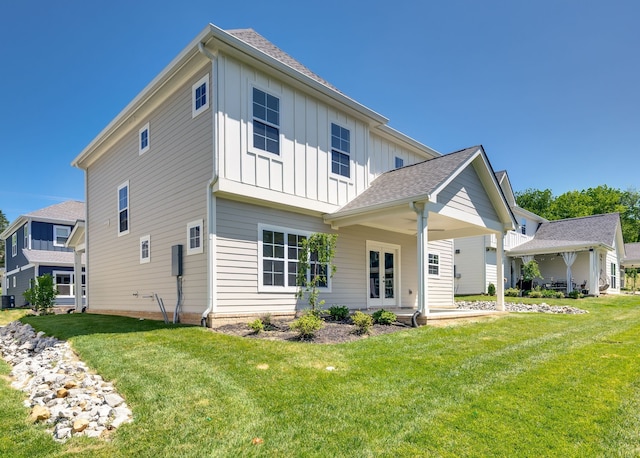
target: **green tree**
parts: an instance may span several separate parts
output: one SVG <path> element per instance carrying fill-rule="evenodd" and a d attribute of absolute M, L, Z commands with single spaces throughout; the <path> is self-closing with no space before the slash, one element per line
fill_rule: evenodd
<path fill-rule="evenodd" d="M 319 314 L 324 301 L 318 302 L 319 291 L 318 288 L 327 284 L 328 277 L 332 277 L 335 272 L 336 267 L 333 263 L 337 238 L 337 234 L 314 233 L 301 241 L 301 249 L 299 252 L 299 259 L 297 275 L 297 284 L 299 288 L 297 294 L 297 298 L 302 298 L 306 293 L 308 297 L 308 301 L 313 314 Z"/>
<path fill-rule="evenodd" d="M 2 232 L 8 227 L 9 223 L 4 213 L 0 209 L 0 233 Z M 0 266 L 5 266 L 5 245 L 3 241 L 0 241 Z"/>
<path fill-rule="evenodd" d="M 534 213 L 544 218 L 550 219 L 550 208 L 554 198 L 550 189 L 540 190 L 529 188 L 527 190 L 521 191 L 515 193 L 516 202 L 518 206 Z"/>
<path fill-rule="evenodd" d="M 523 280 L 527 282 L 531 282 L 538 278 L 542 278 L 537 261 L 533 260 L 523 264 Z"/>
<path fill-rule="evenodd" d="M 626 243 L 631 243 L 640 241 L 640 192 L 633 188 L 629 188 L 623 192 L 621 198 L 621 204 L 625 207 L 625 211 L 621 215 L 623 237 Z"/>
<path fill-rule="evenodd" d="M 36 280 L 28 290 L 23 293 L 24 298 L 42 314 L 47 314 L 51 312 L 58 292 L 54 285 L 53 278 L 49 273 L 36 278 Z"/>

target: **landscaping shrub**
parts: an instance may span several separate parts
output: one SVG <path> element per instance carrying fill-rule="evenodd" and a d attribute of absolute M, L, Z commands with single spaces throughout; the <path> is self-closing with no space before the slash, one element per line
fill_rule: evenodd
<path fill-rule="evenodd" d="M 55 303 L 58 292 L 54 284 L 53 278 L 49 273 L 36 278 L 35 282 L 32 281 L 31 288 L 24 292 L 23 295 L 26 301 L 32 305 L 41 315 L 52 313 L 52 309 Z"/>
<path fill-rule="evenodd" d="M 294 321 L 290 324 L 290 329 L 297 331 L 300 338 L 305 339 L 310 338 L 314 336 L 315 332 L 322 328 L 324 324 L 321 318 L 316 315 L 315 313 L 309 312 Z"/>
<path fill-rule="evenodd" d="M 541 290 L 537 290 L 535 289 L 528 292 L 527 296 L 531 298 L 542 298 L 543 296 L 543 294 Z"/>
<path fill-rule="evenodd" d="M 372 314 L 372 318 L 374 322 L 383 325 L 389 325 L 395 322 L 398 317 L 392 312 L 381 309 Z"/>
<path fill-rule="evenodd" d="M 360 311 L 356 311 L 351 318 L 353 323 L 356 327 L 356 333 L 361 334 L 368 334 L 373 326 L 373 319 L 371 316 Z"/>
<path fill-rule="evenodd" d="M 263 331 L 265 326 L 264 325 L 263 320 L 259 318 L 255 320 L 248 323 L 248 327 L 255 333 L 257 334 Z"/>
<path fill-rule="evenodd" d="M 512 297 L 516 297 L 520 296 L 520 289 L 516 288 L 509 288 L 505 290 L 504 295 L 507 296 Z"/>
<path fill-rule="evenodd" d="M 487 290 L 488 295 L 491 296 L 495 296 L 496 294 L 496 288 L 494 284 L 493 283 L 489 283 Z"/>
<path fill-rule="evenodd" d="M 566 296 L 573 299 L 578 299 L 583 297 L 582 293 L 578 290 L 573 290 Z"/>
<path fill-rule="evenodd" d="M 350 312 L 348 307 L 335 305 L 328 309 L 328 312 L 331 318 L 336 321 L 340 321 L 344 320 L 349 317 Z"/>

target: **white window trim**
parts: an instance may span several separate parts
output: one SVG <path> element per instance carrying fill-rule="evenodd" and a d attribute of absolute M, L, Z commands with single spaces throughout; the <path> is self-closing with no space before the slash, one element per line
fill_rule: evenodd
<path fill-rule="evenodd" d="M 354 142 L 353 141 L 353 135 L 355 131 L 355 125 L 348 122 L 344 122 L 334 118 L 335 119 L 329 119 L 327 137 L 328 144 L 327 164 L 329 176 L 333 179 L 344 183 L 353 184 L 353 179 L 355 163 L 353 159 L 353 152 L 348 153 L 345 152 L 340 149 L 335 150 L 348 156 L 349 156 L 350 166 L 350 176 L 346 177 L 332 172 L 332 150 L 334 149 L 332 146 L 332 138 L 331 125 L 335 124 L 350 131 L 350 149 L 353 151 Z"/>
<path fill-rule="evenodd" d="M 65 275 L 69 275 L 70 279 L 69 288 L 70 294 L 68 295 L 59 294 L 58 297 L 68 298 L 75 296 L 75 282 L 74 273 L 71 271 L 59 271 L 53 270 L 52 274 L 54 282 L 54 286 L 57 290 L 56 276 L 59 274 Z"/>
<path fill-rule="evenodd" d="M 437 251 L 428 251 L 427 258 L 427 270 L 428 276 L 434 278 L 438 278 L 441 276 L 442 262 L 441 263 L 442 258 L 441 253 Z M 438 274 L 433 274 L 429 272 L 429 268 L 432 264 L 428 262 L 428 257 L 429 255 L 438 256 Z"/>
<path fill-rule="evenodd" d="M 128 179 L 127 181 L 118 186 L 117 190 L 116 203 L 116 210 L 117 208 L 116 217 L 116 225 L 117 233 L 118 237 L 129 234 L 131 225 L 130 197 L 130 187 Z M 125 208 L 127 211 L 127 229 L 124 231 L 120 231 L 120 214 L 121 210 L 119 204 L 120 206 L 120 190 L 126 187 L 127 189 L 127 205 Z"/>
<path fill-rule="evenodd" d="M 151 259 L 151 252 L 150 235 L 146 235 L 141 237 L 140 238 L 139 254 L 140 256 L 140 264 L 149 263 Z M 147 243 L 148 250 L 147 257 L 143 257 L 143 242 L 147 242 Z"/>
<path fill-rule="evenodd" d="M 150 133 L 149 122 L 147 122 L 144 126 L 140 128 L 138 136 L 139 155 L 141 155 L 148 151 L 150 148 Z M 142 134 L 146 131 L 147 133 L 147 144 L 143 149 L 142 144 Z"/>
<path fill-rule="evenodd" d="M 13 286 L 11 287 L 16 288 L 16 277 L 14 274 L 13 279 Z"/>
<path fill-rule="evenodd" d="M 17 232 L 15 232 L 11 237 L 12 255 L 12 257 L 15 257 L 17 254 Z"/>
<path fill-rule="evenodd" d="M 288 238 L 287 235 L 291 234 L 309 237 L 313 234 L 313 232 L 266 224 L 258 223 L 258 292 L 263 293 L 295 293 L 299 290 L 298 286 L 275 286 L 263 284 L 263 230 L 278 232 L 283 232 L 285 235 L 285 242 Z M 332 289 L 332 279 L 329 271 L 328 273 L 327 286 L 317 288 L 322 293 L 331 293 Z M 288 257 L 284 258 L 285 268 L 285 279 L 288 279 Z M 285 256 L 288 254 L 287 245 L 285 245 Z"/>
<path fill-rule="evenodd" d="M 71 231 L 71 228 L 67 226 L 55 225 L 53 227 L 53 245 L 57 247 L 65 247 L 67 243 L 57 243 L 57 231 L 58 229 L 62 229 L 66 230 L 67 234 L 67 240 L 70 235 Z"/>
<path fill-rule="evenodd" d="M 193 221 L 187 224 L 186 237 L 187 237 L 186 250 L 186 255 L 202 254 L 204 251 L 204 227 L 203 220 L 201 219 L 199 220 Z M 195 227 L 200 227 L 200 246 L 196 248 L 190 248 L 190 230 Z"/>
<path fill-rule="evenodd" d="M 192 118 L 194 118 L 209 108 L 211 98 L 210 81 L 209 82 L 210 76 L 208 72 L 207 74 L 200 79 L 192 85 L 191 97 L 192 105 Z M 204 84 L 206 85 L 206 100 L 205 104 L 200 107 L 196 109 L 196 90 Z"/>
<path fill-rule="evenodd" d="M 283 94 L 270 88 L 268 89 L 257 84 L 249 83 L 247 91 L 248 89 L 248 112 L 250 115 L 250 122 L 247 123 L 248 130 L 247 143 L 247 151 L 258 156 L 271 160 L 282 161 L 283 141 L 284 141 L 282 116 L 283 112 L 282 108 L 283 102 Z M 280 117 L 278 126 L 268 123 L 263 120 L 258 120 L 270 126 L 278 128 L 279 150 L 277 154 L 254 147 L 253 142 L 253 123 L 254 119 L 253 112 L 253 90 L 254 88 L 278 98 L 280 102 L 279 119 Z"/>
<path fill-rule="evenodd" d="M 25 223 L 25 224 L 23 227 L 24 249 L 29 249 L 30 244 L 29 223 Z"/>

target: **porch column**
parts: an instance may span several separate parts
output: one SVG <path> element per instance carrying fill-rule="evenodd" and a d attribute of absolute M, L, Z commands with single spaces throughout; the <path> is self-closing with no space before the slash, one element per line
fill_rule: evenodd
<path fill-rule="evenodd" d="M 504 239 L 505 235 L 503 232 L 496 234 L 497 245 L 496 248 L 497 252 L 496 255 L 497 259 L 496 266 L 497 270 L 496 287 L 496 306 L 497 310 L 501 311 L 505 311 L 504 294 L 504 278 Z"/>
<path fill-rule="evenodd" d="M 82 283 L 82 252 L 74 250 L 74 302 L 76 312 L 81 312 L 83 304 Z"/>
<path fill-rule="evenodd" d="M 590 260 L 589 265 L 590 265 L 589 282 L 589 295 L 595 296 L 599 296 L 599 276 L 598 255 L 595 249 L 589 249 L 589 256 Z"/>
<path fill-rule="evenodd" d="M 428 315 L 428 247 L 428 212 L 425 208 L 425 204 L 415 204 L 414 209 L 417 215 L 417 250 L 418 272 L 418 309 L 422 315 Z"/>

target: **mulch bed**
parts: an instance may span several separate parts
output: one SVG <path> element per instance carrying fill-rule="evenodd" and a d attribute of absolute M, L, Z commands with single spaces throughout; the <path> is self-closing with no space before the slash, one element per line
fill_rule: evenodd
<path fill-rule="evenodd" d="M 316 332 L 313 338 L 302 341 L 306 342 L 326 344 L 349 342 L 355 341 L 372 336 L 391 333 L 409 329 L 410 327 L 400 323 L 396 323 L 391 325 L 383 325 L 375 324 L 371 329 L 369 334 L 358 334 L 354 325 L 346 321 L 325 321 L 324 327 Z M 290 320 L 273 320 L 270 327 L 259 333 L 256 333 L 248 328 L 247 323 L 226 324 L 212 329 L 212 331 L 241 337 L 270 340 L 293 341 L 301 341 L 297 332 L 289 329 Z"/>

